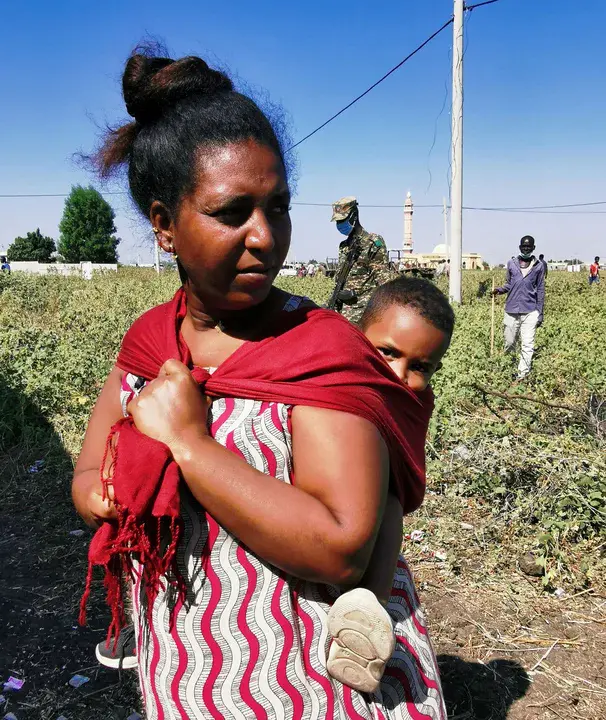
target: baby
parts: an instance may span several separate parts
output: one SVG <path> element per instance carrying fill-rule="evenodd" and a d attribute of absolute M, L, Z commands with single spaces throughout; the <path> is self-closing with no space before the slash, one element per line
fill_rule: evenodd
<path fill-rule="evenodd" d="M 362 693 L 376 690 L 395 645 L 392 621 L 385 607 L 389 601 L 395 569 L 402 544 L 403 526 L 403 510 L 395 496 L 389 493 L 384 514 L 367 572 L 358 587 L 342 594 L 335 602 L 328 613 L 328 628 L 333 640 L 326 668 L 332 677 Z M 449 346 L 454 326 L 454 314 L 444 294 L 429 281 L 419 278 L 400 277 L 379 287 L 371 297 L 359 324 L 360 328 L 402 382 L 414 391 L 426 390 L 434 373 L 441 368 L 441 361 Z"/>

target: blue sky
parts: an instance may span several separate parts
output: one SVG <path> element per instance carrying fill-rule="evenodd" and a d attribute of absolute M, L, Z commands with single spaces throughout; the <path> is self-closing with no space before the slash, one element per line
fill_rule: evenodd
<path fill-rule="evenodd" d="M 452 12 L 452 0 L 310 0 L 303 4 L 233 0 L 219 4 L 186 0 L 89 3 L 34 0 L 28 3 L 11 3 L 3 8 L 4 35 L 0 55 L 3 71 L 3 111 L 0 116 L 0 193 L 68 193 L 72 184 L 96 181 L 73 163 L 73 152 L 94 148 L 99 126 L 126 118 L 120 94 L 121 71 L 131 48 L 148 33 L 164 40 L 174 56 L 195 53 L 230 72 L 256 94 L 265 92 L 287 112 L 295 140 L 312 130 L 386 72 L 442 24 Z M 606 200 L 606 93 L 604 89 L 606 4 L 601 0 L 502 0 L 468 14 L 466 23 L 465 90 L 464 203 L 475 206 L 529 206 Z M 361 204 L 401 204 L 409 189 L 416 204 L 440 204 L 448 189 L 452 33 L 450 27 L 387 81 L 298 149 L 299 177 L 295 202 L 328 203 L 344 195 L 357 195 Z M 531 233 L 547 257 L 606 255 L 605 214 L 562 215 L 465 211 L 464 250 L 480 252 L 491 262 L 501 262 L 514 253 L 520 236 Z M 35 227 L 57 239 L 63 198 L 0 199 L 3 221 L 0 233 L 0 249 Z M 340 238 L 330 221 L 330 208 L 293 205 L 293 258 L 334 256 Z M 121 260 L 151 260 L 149 228 L 123 196 L 108 198 L 116 210 Z M 363 208 L 362 220 L 367 229 L 384 234 L 389 248 L 402 246 L 402 210 Z M 414 218 L 415 249 L 427 251 L 444 239 L 441 210 L 417 208 Z"/>

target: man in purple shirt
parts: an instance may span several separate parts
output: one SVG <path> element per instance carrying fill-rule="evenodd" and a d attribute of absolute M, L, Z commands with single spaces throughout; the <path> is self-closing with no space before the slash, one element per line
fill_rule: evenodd
<path fill-rule="evenodd" d="M 519 243 L 520 254 L 508 261 L 505 285 L 495 289 L 494 294 L 507 294 L 504 323 L 505 352 L 512 352 L 519 334 L 521 342 L 521 351 L 517 379 L 522 380 L 528 376 L 532 361 L 536 328 L 542 325 L 545 289 L 545 268 L 543 263 L 534 257 L 535 241 L 531 236 L 524 236 Z"/>

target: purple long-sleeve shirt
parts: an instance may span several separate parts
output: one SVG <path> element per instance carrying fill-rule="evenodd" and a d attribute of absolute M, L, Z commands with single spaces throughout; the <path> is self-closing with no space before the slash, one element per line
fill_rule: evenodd
<path fill-rule="evenodd" d="M 522 274 L 518 258 L 513 257 L 507 264 L 506 281 L 504 285 L 497 290 L 501 293 L 507 293 L 505 311 L 510 314 L 526 314 L 537 310 L 542 321 L 545 291 L 545 269 L 543 263 L 537 260 L 524 278 Z"/>

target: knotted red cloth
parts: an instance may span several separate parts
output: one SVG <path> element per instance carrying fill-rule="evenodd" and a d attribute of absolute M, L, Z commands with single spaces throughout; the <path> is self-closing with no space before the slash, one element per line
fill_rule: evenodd
<path fill-rule="evenodd" d="M 422 502 L 425 489 L 425 440 L 433 405 L 433 392 L 412 393 L 393 373 L 364 335 L 336 312 L 311 307 L 282 313 L 269 336 L 262 340 L 246 342 L 211 374 L 192 365 L 191 356 L 179 330 L 186 313 L 186 294 L 181 288 L 171 301 L 142 314 L 125 335 L 116 363 L 120 369 L 148 380 L 156 378 L 164 361 L 173 358 L 185 362 L 207 396 L 241 398 L 294 405 L 306 405 L 342 411 L 367 419 L 379 430 L 389 450 L 391 486 L 406 513 L 415 510 Z M 149 612 L 162 582 L 174 583 L 179 593 L 184 593 L 183 581 L 176 569 L 176 549 L 182 533 L 179 497 L 180 472 L 166 446 L 141 434 L 129 418 L 121 420 L 113 429 L 107 444 L 113 460 L 112 482 L 118 523 L 104 523 L 94 536 L 89 549 L 89 573 L 81 608 L 81 622 L 85 622 L 85 604 L 89 593 L 93 565 L 103 565 L 106 570 L 107 599 L 112 611 L 112 623 L 107 637 L 118 632 L 124 621 L 121 570 L 133 573 L 132 557 L 136 557 L 145 587 Z M 119 441 L 114 448 L 111 439 L 119 431 Z"/>

